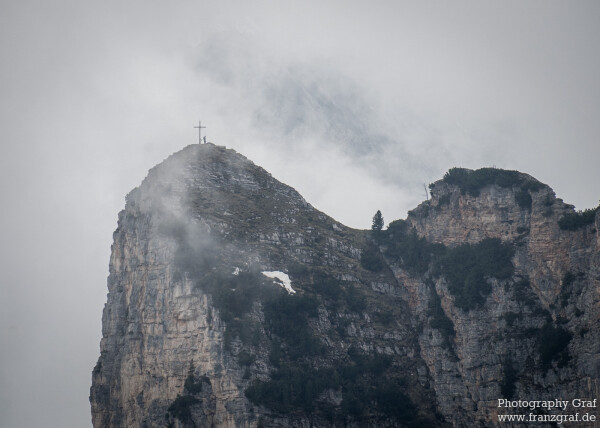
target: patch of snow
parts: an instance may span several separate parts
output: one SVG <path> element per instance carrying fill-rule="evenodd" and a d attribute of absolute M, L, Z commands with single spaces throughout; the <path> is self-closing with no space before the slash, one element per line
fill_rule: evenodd
<path fill-rule="evenodd" d="M 239 267 L 234 267 L 234 271 L 231 273 L 236 276 L 239 275 L 240 271 Z"/>
<path fill-rule="evenodd" d="M 274 282 L 284 287 L 289 294 L 293 294 L 297 292 L 291 287 L 291 281 L 288 275 L 282 272 L 278 271 L 263 271 L 262 274 L 274 280 Z"/>

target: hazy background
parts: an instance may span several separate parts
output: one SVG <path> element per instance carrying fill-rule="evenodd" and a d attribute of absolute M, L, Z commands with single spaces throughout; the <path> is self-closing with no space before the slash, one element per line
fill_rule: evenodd
<path fill-rule="evenodd" d="M 237 150 L 303 194 L 310 203 L 349 226 L 368 228 L 374 211 L 381 209 L 387 222 L 402 217 L 426 196 L 422 185 L 438 179 L 452 166 L 472 167 L 494 166 L 525 171 L 553 187 L 559 197 L 581 209 L 596 206 L 600 195 L 600 82 L 600 3 L 596 1 L 418 1 L 410 2 L 388 1 L 259 1 L 21 1 L 0 0 L 0 231 L 0 427 L 91 427 L 88 397 L 92 369 L 98 356 L 112 233 L 126 193 L 141 182 L 148 170 L 171 153 L 197 141 L 196 121 L 205 123 L 208 140 Z"/>

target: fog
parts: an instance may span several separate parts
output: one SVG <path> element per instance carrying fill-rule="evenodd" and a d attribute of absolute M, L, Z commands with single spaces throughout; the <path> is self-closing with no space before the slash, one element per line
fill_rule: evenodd
<path fill-rule="evenodd" d="M 301 193 L 308 202 L 350 227 L 369 228 L 372 215 L 380 208 L 387 222 L 402 217 L 425 197 L 423 185 L 439 179 L 451 167 L 494 166 L 526 172 L 552 187 L 559 197 L 581 209 L 598 205 L 600 112 L 600 3 L 593 1 L 455 2 L 263 1 L 250 2 L 146 1 L 30 1 L 0 2 L 0 142 L 1 240 L 0 329 L 0 427 L 91 427 L 88 397 L 92 370 L 98 355 L 112 233 L 126 194 L 141 182 L 150 168 L 174 152 L 197 141 L 195 126 L 201 119 L 209 141 L 235 149 Z"/>

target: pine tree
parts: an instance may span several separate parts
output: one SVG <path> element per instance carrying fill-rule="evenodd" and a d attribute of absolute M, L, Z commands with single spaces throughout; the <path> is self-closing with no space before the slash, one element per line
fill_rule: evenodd
<path fill-rule="evenodd" d="M 379 209 L 373 217 L 371 230 L 376 233 L 380 232 L 382 229 L 384 224 L 384 220 L 383 218 L 380 210 Z"/>

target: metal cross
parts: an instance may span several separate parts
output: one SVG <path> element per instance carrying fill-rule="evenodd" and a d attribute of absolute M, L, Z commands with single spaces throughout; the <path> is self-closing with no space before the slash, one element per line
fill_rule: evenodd
<path fill-rule="evenodd" d="M 201 125 L 201 121 L 199 121 L 199 125 L 194 127 L 195 128 L 199 129 L 199 144 L 202 144 L 201 129 L 205 129 L 206 127 Z"/>

